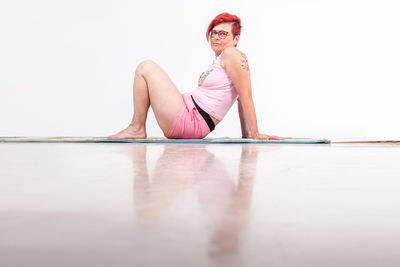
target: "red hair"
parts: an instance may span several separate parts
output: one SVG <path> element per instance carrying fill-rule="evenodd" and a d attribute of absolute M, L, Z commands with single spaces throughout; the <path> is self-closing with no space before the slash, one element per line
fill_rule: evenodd
<path fill-rule="evenodd" d="M 235 15 L 227 13 L 222 13 L 218 15 L 211 21 L 211 22 L 208 27 L 206 34 L 207 41 L 209 41 L 210 35 L 210 33 L 215 26 L 222 23 L 231 22 L 232 24 L 232 29 L 233 37 L 240 35 L 241 31 L 241 21 L 239 17 Z"/>

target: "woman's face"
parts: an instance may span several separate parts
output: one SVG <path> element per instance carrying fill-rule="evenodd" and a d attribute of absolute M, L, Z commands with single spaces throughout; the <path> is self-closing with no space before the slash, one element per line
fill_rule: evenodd
<path fill-rule="evenodd" d="M 233 37 L 232 30 L 232 24 L 228 22 L 229 23 L 222 23 L 215 26 L 210 33 L 210 42 L 212 50 L 215 52 L 216 56 L 220 55 L 223 50 L 228 47 L 232 46 L 236 46 L 238 42 L 240 37 L 238 36 Z"/>

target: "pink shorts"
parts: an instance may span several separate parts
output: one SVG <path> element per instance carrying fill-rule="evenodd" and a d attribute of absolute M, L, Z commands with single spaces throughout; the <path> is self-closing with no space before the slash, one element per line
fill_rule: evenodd
<path fill-rule="evenodd" d="M 210 133 L 210 129 L 206 122 L 197 109 L 194 104 L 190 94 L 188 93 L 182 94 L 184 103 L 181 109 L 178 113 L 171 127 L 166 136 L 167 138 L 174 139 L 202 139 Z"/>

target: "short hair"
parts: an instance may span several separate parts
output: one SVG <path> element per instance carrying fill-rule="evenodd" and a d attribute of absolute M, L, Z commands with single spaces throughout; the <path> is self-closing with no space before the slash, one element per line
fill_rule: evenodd
<path fill-rule="evenodd" d="M 222 23 L 232 22 L 232 29 L 233 37 L 240 35 L 241 31 L 241 20 L 238 16 L 231 14 L 225 12 L 218 15 L 212 20 L 208 27 L 206 34 L 207 41 L 209 41 L 210 35 L 210 33 L 215 26 Z"/>

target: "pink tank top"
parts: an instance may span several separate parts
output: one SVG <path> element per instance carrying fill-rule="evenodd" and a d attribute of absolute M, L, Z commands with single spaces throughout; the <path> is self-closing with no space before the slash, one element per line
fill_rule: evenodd
<path fill-rule="evenodd" d="M 238 97 L 238 95 L 234 86 L 225 69 L 220 64 L 221 53 L 213 62 L 209 69 L 202 74 L 199 79 L 199 87 L 193 90 L 192 94 L 193 98 L 200 108 L 216 119 L 222 120 L 233 104 Z"/>

